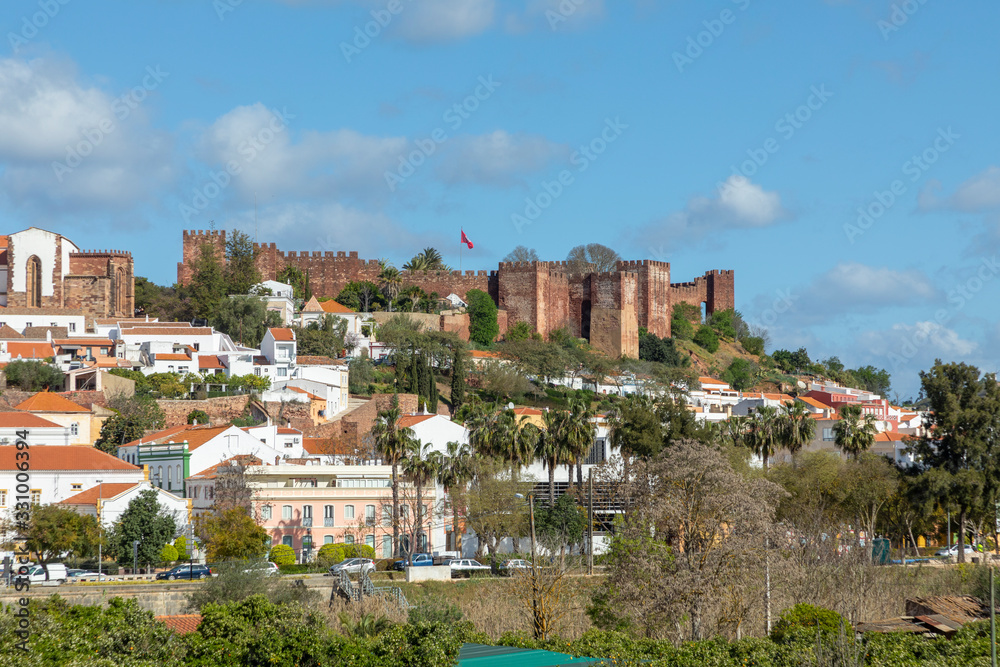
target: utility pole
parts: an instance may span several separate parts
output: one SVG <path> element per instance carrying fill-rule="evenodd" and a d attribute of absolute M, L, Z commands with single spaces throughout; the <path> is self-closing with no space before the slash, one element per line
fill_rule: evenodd
<path fill-rule="evenodd" d="M 137 573 L 137 554 L 139 543 L 140 545 L 140 540 L 133 540 L 133 569 L 132 573 L 134 577 Z"/>
<path fill-rule="evenodd" d="M 98 581 L 102 580 L 102 556 L 103 536 L 101 512 L 102 506 L 102 494 L 103 488 L 102 486 L 103 480 L 99 478 L 97 481 L 99 485 L 99 500 L 97 506 L 97 519 L 99 527 L 99 547 L 98 570 Z"/>
<path fill-rule="evenodd" d="M 765 543 L 765 608 L 766 632 L 769 637 L 772 630 L 771 599 L 771 587 L 770 578 L 769 555 L 769 538 L 766 538 Z"/>
<path fill-rule="evenodd" d="M 530 528 L 531 550 L 531 556 L 533 575 L 537 577 L 536 568 L 536 547 L 535 524 L 534 515 L 533 494 L 529 494 L 529 520 Z"/>
<path fill-rule="evenodd" d="M 587 561 L 588 575 L 593 575 L 593 564 L 594 548 L 593 544 L 594 530 L 593 526 L 594 522 L 593 503 L 593 468 L 590 468 L 588 476 L 588 557 Z"/>

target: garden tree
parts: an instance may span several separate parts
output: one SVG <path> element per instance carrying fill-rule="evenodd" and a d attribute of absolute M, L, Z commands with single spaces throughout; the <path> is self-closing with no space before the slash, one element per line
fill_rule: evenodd
<path fill-rule="evenodd" d="M 781 438 L 783 426 L 782 421 L 777 409 L 768 405 L 757 408 L 751 419 L 751 429 L 749 440 L 751 451 L 762 458 L 764 471 L 768 469 L 770 459 L 782 444 Z"/>
<path fill-rule="evenodd" d="M 842 406 L 840 410 L 840 420 L 833 426 L 834 441 L 837 448 L 855 458 L 872 447 L 878 434 L 877 421 L 874 415 L 869 413 L 863 415 L 861 406 L 856 404 Z"/>
<path fill-rule="evenodd" d="M 419 545 L 419 539 L 421 532 L 426 535 L 426 547 L 422 551 L 433 552 L 433 546 L 430 539 L 432 531 L 425 527 L 434 520 L 428 514 L 425 508 L 424 495 L 425 488 L 430 485 L 433 489 L 437 482 L 442 463 L 439 453 L 431 451 L 429 443 L 423 443 L 413 438 L 408 444 L 406 453 L 400 462 L 403 473 L 408 477 L 415 489 L 412 508 L 410 514 L 413 518 L 415 534 L 411 536 L 411 550 L 417 548 L 412 545 Z"/>
<path fill-rule="evenodd" d="M 560 569 L 564 569 L 567 547 L 582 543 L 587 524 L 587 516 L 585 511 L 577 505 L 572 496 L 564 494 L 553 504 L 548 507 L 536 508 L 535 513 L 535 528 L 538 541 L 551 553 L 558 551 L 560 555 Z"/>
<path fill-rule="evenodd" d="M 507 342 L 516 342 L 526 340 L 530 338 L 534 332 L 529 324 L 523 321 L 518 321 L 513 326 L 509 327 L 507 331 L 504 335 L 503 340 Z"/>
<path fill-rule="evenodd" d="M 233 509 L 242 510 L 255 521 L 260 519 L 259 509 L 254 502 L 257 496 L 254 478 L 258 476 L 262 462 L 258 457 L 251 455 L 237 455 L 219 464 L 215 472 L 215 481 L 212 511 L 217 517 Z"/>
<path fill-rule="evenodd" d="M 534 248 L 529 248 L 523 245 L 518 245 L 500 261 L 505 262 L 536 262 L 540 260 L 537 253 Z"/>
<path fill-rule="evenodd" d="M 160 562 L 167 564 L 170 564 L 178 560 L 179 554 L 176 548 L 170 544 L 165 544 L 160 553 Z"/>
<path fill-rule="evenodd" d="M 75 511 L 54 505 L 31 505 L 26 529 L 16 529 L 12 523 L 3 527 L 10 535 L 18 534 L 25 539 L 24 547 L 36 561 L 43 564 L 53 560 L 59 560 L 64 554 L 69 553 L 79 557 L 87 557 L 96 552 L 99 539 L 99 532 L 96 517 L 80 515 Z M 6 544 L 4 548 L 13 548 L 12 544 Z"/>
<path fill-rule="evenodd" d="M 455 415 L 465 402 L 465 396 L 467 381 L 467 354 L 464 344 L 458 343 L 452 346 L 451 373 L 451 392 L 450 397 L 452 408 L 452 415 Z"/>
<path fill-rule="evenodd" d="M 147 431 L 164 428 L 165 422 L 165 415 L 155 400 L 148 396 L 129 396 L 123 393 L 118 393 L 111 396 L 106 406 L 116 413 L 105 420 L 102 426 L 99 437 L 94 444 L 95 448 L 117 457 L 118 447 L 141 438 Z"/>
<path fill-rule="evenodd" d="M 479 404 L 465 422 L 469 433 L 469 443 L 475 453 L 480 456 L 496 458 L 506 462 L 513 468 L 533 461 L 539 430 L 524 417 L 519 418 L 513 410 L 491 404 Z"/>
<path fill-rule="evenodd" d="M 452 550 L 460 551 L 461 532 L 459 527 L 460 507 L 455 503 L 453 495 L 466 489 L 474 474 L 473 466 L 474 456 L 468 445 L 463 443 L 453 441 L 446 444 L 446 452 L 439 465 L 439 481 L 444 488 L 452 505 L 452 535 L 454 541 L 451 546 Z"/>
<path fill-rule="evenodd" d="M 393 557 L 399 558 L 400 499 L 399 472 L 400 464 L 410 449 L 414 440 L 413 430 L 407 427 L 400 428 L 399 421 L 402 413 L 399 407 L 398 396 L 394 395 L 391 406 L 384 410 L 379 411 L 378 416 L 371 430 L 374 448 L 384 463 L 391 466 L 393 547 Z"/>
<path fill-rule="evenodd" d="M 187 418 L 187 424 L 193 424 L 204 425 L 210 423 L 210 417 L 204 410 L 196 409 L 188 413 Z"/>
<path fill-rule="evenodd" d="M 701 324 L 701 309 L 691 304 L 683 303 L 678 303 L 673 306 L 671 317 L 671 336 L 676 339 L 685 340 L 690 340 L 694 335 L 694 324 Z"/>
<path fill-rule="evenodd" d="M 741 345 L 747 353 L 757 356 L 763 355 L 765 351 L 765 340 L 763 337 L 755 336 L 746 336 L 740 340 Z"/>
<path fill-rule="evenodd" d="M 707 351 L 714 354 L 719 348 L 719 340 L 714 330 L 709 325 L 704 325 L 699 328 L 693 339 L 695 343 Z"/>
<path fill-rule="evenodd" d="M 708 318 L 707 324 L 713 328 L 720 337 L 732 339 L 736 339 L 737 335 L 736 322 L 742 326 L 742 318 L 737 315 L 733 309 L 727 309 L 713 312 Z"/>
<path fill-rule="evenodd" d="M 15 388 L 28 392 L 36 392 L 53 389 L 61 392 L 65 383 L 65 375 L 53 366 L 45 362 L 41 361 L 14 359 L 4 366 L 4 373 L 8 387 Z"/>
<path fill-rule="evenodd" d="M 773 531 L 775 508 L 783 492 L 778 485 L 756 476 L 745 476 L 736 472 L 725 455 L 715 446 L 687 440 L 676 442 L 657 456 L 637 464 L 639 481 L 633 488 L 636 504 L 612 539 L 606 579 L 588 612 L 598 626 L 624 626 L 646 631 L 647 635 L 659 634 L 685 618 L 691 627 L 677 639 L 699 640 L 712 620 L 705 615 L 727 595 L 729 584 L 760 572 L 767 540 Z"/>
<path fill-rule="evenodd" d="M 845 507 L 856 525 L 861 526 L 869 538 L 865 545 L 870 548 L 871 540 L 878 532 L 879 519 L 887 505 L 900 488 L 900 475 L 898 469 L 883 455 L 865 452 L 855 457 L 844 465 L 844 486 L 846 493 L 844 500 Z"/>
<path fill-rule="evenodd" d="M 471 481 L 467 488 L 457 487 L 453 500 L 465 518 L 466 526 L 478 535 L 480 552 L 485 546 L 489 553 L 493 570 L 497 569 L 496 556 L 500 541 L 505 538 L 519 538 L 525 535 L 528 528 L 527 502 L 518 500 L 518 496 L 526 497 L 534 484 L 521 478 L 519 467 L 508 467 L 502 462 L 486 456 L 471 460 Z"/>
<path fill-rule="evenodd" d="M 777 520 L 794 527 L 808 539 L 814 539 L 824 533 L 847 523 L 850 519 L 845 508 L 846 487 L 843 472 L 846 461 L 834 453 L 828 451 L 804 452 L 799 456 L 795 467 L 789 466 L 777 466 L 770 471 L 769 478 L 783 487 L 787 493 L 780 501 L 777 513 Z"/>
<path fill-rule="evenodd" d="M 188 550 L 187 538 L 183 535 L 180 535 L 174 540 L 173 545 L 178 554 L 178 560 L 187 560 L 191 555 Z"/>
<path fill-rule="evenodd" d="M 735 389 L 742 391 L 747 391 L 753 388 L 758 382 L 760 367 L 754 362 L 738 357 L 732 361 L 723 374 L 721 379 L 729 384 Z"/>
<path fill-rule="evenodd" d="M 639 359 L 661 363 L 667 366 L 682 367 L 690 365 L 690 360 L 677 350 L 674 339 L 666 338 L 661 339 L 654 334 L 650 334 L 643 328 L 639 329 Z"/>
<path fill-rule="evenodd" d="M 201 245 L 198 253 L 192 264 L 192 273 L 190 281 L 183 289 L 183 294 L 187 297 L 193 317 L 208 319 L 213 314 L 222 300 L 226 297 L 228 288 L 223 260 L 218 255 L 213 245 L 206 242 Z"/>
<path fill-rule="evenodd" d="M 286 565 L 293 565 L 296 559 L 295 552 L 292 547 L 284 544 L 277 544 L 272 547 L 268 553 L 267 560 L 274 563 L 279 566 Z"/>
<path fill-rule="evenodd" d="M 470 320 L 469 329 L 470 341 L 485 347 L 490 346 L 499 334 L 499 327 L 497 321 L 498 308 L 490 296 L 481 290 L 474 289 L 468 291 L 465 299 L 468 304 L 468 312 Z"/>
<path fill-rule="evenodd" d="M 780 446 L 794 456 L 806 445 L 811 442 L 816 432 L 816 422 L 803 404 L 799 402 L 791 403 L 786 402 L 781 408 L 779 415 L 780 425 L 778 434 Z"/>
<path fill-rule="evenodd" d="M 207 560 L 211 562 L 234 560 L 250 560 L 262 557 L 267 550 L 270 540 L 268 532 L 257 524 L 245 508 L 238 507 L 199 516 L 195 519 L 195 528 L 205 548 Z"/>
<path fill-rule="evenodd" d="M 595 426 L 591 420 L 596 414 L 589 402 L 583 399 L 570 399 L 568 409 L 564 415 L 563 436 L 566 441 L 566 451 L 572 463 L 576 465 L 578 491 L 582 492 L 583 483 L 582 474 L 582 463 L 593 446 L 594 442 Z M 569 481 L 572 482 L 572 466 Z"/>
<path fill-rule="evenodd" d="M 240 295 L 223 300 L 211 314 L 210 321 L 214 328 L 232 337 L 234 341 L 250 347 L 258 347 L 268 328 L 282 326 L 280 313 L 267 310 L 265 301 L 255 297 Z"/>
<path fill-rule="evenodd" d="M 148 316 L 157 318 L 161 321 L 189 321 L 195 316 L 192 310 L 192 300 L 186 295 L 187 289 L 176 285 L 170 287 L 156 285 L 146 278 L 137 276 L 134 283 L 135 305 L 134 313 L 136 317 Z"/>
<path fill-rule="evenodd" d="M 491 359 L 480 366 L 479 374 L 481 379 L 481 388 L 484 393 L 498 400 L 506 401 L 515 397 L 530 393 L 534 390 L 534 385 L 514 366 L 500 362 L 499 360 Z"/>
<path fill-rule="evenodd" d="M 334 359 L 338 357 L 344 348 L 347 337 L 347 319 L 330 314 L 326 314 L 322 320 L 310 322 L 306 327 L 294 327 L 298 355 L 326 356 Z"/>
<path fill-rule="evenodd" d="M 596 243 L 592 243 L 584 245 L 578 245 L 571 249 L 567 256 L 566 262 L 570 273 L 603 273 L 616 271 L 621 258 L 617 252 L 606 246 Z"/>
<path fill-rule="evenodd" d="M 780 369 L 787 373 L 803 373 L 813 365 L 805 348 L 800 348 L 794 352 L 786 350 L 776 350 L 771 356 L 773 360 Z"/>
<path fill-rule="evenodd" d="M 959 562 L 964 562 L 965 526 L 971 512 L 977 511 L 983 501 L 994 498 L 998 477 L 997 462 L 1000 458 L 997 437 L 1000 415 L 1000 389 L 993 374 L 982 375 L 976 367 L 961 363 L 945 364 L 938 359 L 931 369 L 920 373 L 922 393 L 926 396 L 929 411 L 925 417 L 926 435 L 914 441 L 912 448 L 923 472 L 919 479 L 929 495 L 937 500 L 940 506 L 957 512 L 959 524 Z"/>
<path fill-rule="evenodd" d="M 276 279 L 280 282 L 291 285 L 293 289 L 293 296 L 297 299 L 308 301 L 312 295 L 307 273 L 303 273 L 298 267 L 288 265 L 278 273 Z"/>
<path fill-rule="evenodd" d="M 630 479 L 630 467 L 633 457 L 647 457 L 658 453 L 663 445 L 663 428 L 652 399 L 640 395 L 632 394 L 619 401 L 608 415 L 609 437 L 612 446 L 619 448 L 623 461 L 623 476 L 627 485 Z"/>
<path fill-rule="evenodd" d="M 368 385 L 374 381 L 375 377 L 375 368 L 373 362 L 366 356 L 364 357 L 357 357 L 349 362 L 349 391 L 353 394 L 362 394 L 368 392 Z"/>
<path fill-rule="evenodd" d="M 259 250 L 251 237 L 244 232 L 235 229 L 227 236 L 226 245 L 226 263 L 224 272 L 228 294 L 243 295 L 249 294 L 252 287 L 261 282 L 261 274 L 256 265 L 256 261 Z"/>
<path fill-rule="evenodd" d="M 399 270 L 384 260 L 380 260 L 380 269 L 378 277 L 379 290 L 386 299 L 387 307 L 390 312 L 393 310 L 393 303 L 402 289 L 403 285 L 402 276 Z"/>
<path fill-rule="evenodd" d="M 515 341 L 505 341 L 497 346 L 497 351 L 503 359 L 513 362 L 522 375 L 534 375 L 547 382 L 554 378 L 563 377 L 572 363 L 571 352 L 559 344 L 530 339 Z"/>
<path fill-rule="evenodd" d="M 133 561 L 133 542 L 139 539 L 138 563 L 158 563 L 161 549 L 174 538 L 176 531 L 175 517 L 159 504 L 158 491 L 154 489 L 145 489 L 131 501 L 107 537 L 110 553 L 115 556 L 119 565 L 130 565 Z"/>
<path fill-rule="evenodd" d="M 857 384 L 855 386 L 879 395 L 883 397 L 887 397 L 891 390 L 891 377 L 888 371 L 869 365 L 856 369 L 850 370 L 849 372 Z"/>
<path fill-rule="evenodd" d="M 336 297 L 337 302 L 355 311 L 362 312 L 369 312 L 380 309 L 386 304 L 377 284 L 367 281 L 352 281 L 347 284 Z"/>

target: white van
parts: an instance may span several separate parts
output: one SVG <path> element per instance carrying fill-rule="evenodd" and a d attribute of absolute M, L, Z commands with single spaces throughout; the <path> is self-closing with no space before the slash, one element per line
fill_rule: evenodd
<path fill-rule="evenodd" d="M 65 584 L 68 578 L 67 569 L 64 564 L 58 563 L 51 563 L 44 566 L 38 564 L 30 566 L 27 575 L 29 582 L 32 584 L 44 582 L 55 582 L 59 584 Z"/>

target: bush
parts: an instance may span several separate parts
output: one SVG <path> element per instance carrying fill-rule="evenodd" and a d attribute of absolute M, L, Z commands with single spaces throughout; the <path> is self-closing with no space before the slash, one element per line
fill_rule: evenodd
<path fill-rule="evenodd" d="M 750 354 L 758 356 L 764 354 L 764 345 L 765 343 L 763 338 L 754 336 L 749 336 L 741 339 L 741 344 L 745 351 Z"/>
<path fill-rule="evenodd" d="M 709 325 L 705 325 L 699 328 L 694 338 L 694 342 L 707 351 L 714 354 L 719 348 L 719 340 L 714 330 Z"/>
<path fill-rule="evenodd" d="M 268 560 L 279 566 L 286 565 L 291 565 L 295 564 L 296 558 L 295 552 L 290 546 L 283 544 L 278 544 L 273 546 L 268 555 Z"/>
<path fill-rule="evenodd" d="M 184 535 L 178 537 L 174 540 L 173 545 L 178 554 L 177 560 L 186 561 L 190 557 L 187 550 L 187 539 Z"/>
<path fill-rule="evenodd" d="M 317 564 L 327 567 L 341 562 L 345 559 L 343 545 L 331 543 L 322 546 L 317 553 L 316 560 Z"/>
<path fill-rule="evenodd" d="M 344 544 L 339 546 L 344 547 L 345 553 L 345 558 L 361 558 L 376 559 L 376 552 L 374 548 L 366 544 Z"/>
<path fill-rule="evenodd" d="M 198 425 L 210 424 L 210 416 L 204 411 L 196 409 L 191 411 L 187 416 L 187 424 L 194 424 L 196 421 Z"/>
<path fill-rule="evenodd" d="M 507 331 L 504 336 L 504 340 L 513 342 L 525 340 L 529 339 L 533 332 L 531 326 L 526 322 L 522 321 L 518 321 L 511 327 Z"/>
<path fill-rule="evenodd" d="M 179 556 L 178 551 L 175 547 L 169 544 L 165 544 L 160 553 L 160 558 L 162 562 L 168 564 L 177 561 Z"/>
<path fill-rule="evenodd" d="M 499 334 L 499 328 L 497 320 L 498 308 L 488 293 L 474 289 L 467 292 L 466 299 L 468 306 L 468 313 L 470 318 L 469 335 L 471 341 L 482 346 L 490 346 Z"/>
<path fill-rule="evenodd" d="M 447 624 L 455 624 L 462 620 L 463 614 L 459 607 L 453 604 L 434 599 L 424 601 L 418 605 L 411 607 L 408 613 L 408 622 L 413 625 L 442 623 Z"/>
<path fill-rule="evenodd" d="M 831 637 L 841 632 L 842 627 L 847 627 L 845 618 L 834 611 L 804 603 L 800 603 L 783 612 L 772 630 L 771 637 L 775 642 L 784 642 L 790 640 L 804 632 L 814 641 L 817 633 L 821 634 L 826 638 Z"/>
<path fill-rule="evenodd" d="M 8 386 L 30 392 L 37 392 L 52 389 L 60 392 L 64 386 L 64 374 L 46 362 L 30 360 L 14 360 L 7 364 L 4 370 L 6 381 Z"/>
<path fill-rule="evenodd" d="M 208 579 L 188 596 L 188 608 L 193 611 L 199 611 L 209 604 L 223 604 L 242 601 L 253 595 L 262 595 L 274 604 L 306 604 L 318 600 L 318 594 L 314 589 L 310 589 L 280 577 L 264 576 L 247 561 L 235 561 L 215 566 L 217 575 Z"/>

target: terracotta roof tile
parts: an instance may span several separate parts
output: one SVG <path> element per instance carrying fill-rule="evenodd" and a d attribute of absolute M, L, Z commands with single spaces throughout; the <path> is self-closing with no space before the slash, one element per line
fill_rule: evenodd
<path fill-rule="evenodd" d="M 7 324 L 3 324 L 0 328 L 0 340 L 23 339 L 24 337 L 23 335 L 15 330 Z"/>
<path fill-rule="evenodd" d="M 483 358 L 498 359 L 500 358 L 500 354 L 496 352 L 488 351 L 472 350 L 470 353 L 472 358 Z"/>
<path fill-rule="evenodd" d="M 233 462 L 247 466 L 259 466 L 263 464 L 262 460 L 258 457 L 251 455 L 238 455 L 224 460 L 208 468 L 188 477 L 187 480 L 200 480 L 215 479 L 218 475 L 220 468 L 229 467 Z"/>
<path fill-rule="evenodd" d="M 214 332 L 211 327 L 191 327 L 187 328 L 156 325 L 151 327 L 136 327 L 129 329 L 122 329 L 121 335 L 143 336 L 160 335 L 171 337 L 180 336 L 205 336 L 210 335 Z M 183 328 L 183 331 L 179 331 L 178 328 Z"/>
<path fill-rule="evenodd" d="M 295 340 L 294 332 L 289 328 L 270 328 L 269 331 L 275 341 L 290 342 L 294 342 Z"/>
<path fill-rule="evenodd" d="M 60 346 L 102 347 L 101 348 L 114 346 L 114 341 L 107 338 L 95 337 L 93 338 L 73 338 L 53 339 L 53 344 Z"/>
<path fill-rule="evenodd" d="M 82 413 L 90 412 L 91 411 L 56 393 L 46 392 L 39 392 L 15 406 L 15 409 L 30 412 L 57 413 L 65 413 L 69 412 Z"/>
<path fill-rule="evenodd" d="M 334 313 L 347 314 L 356 312 L 334 300 L 328 300 L 320 303 L 323 312 L 334 314 Z"/>
<path fill-rule="evenodd" d="M 12 411 L 0 412 L 0 428 L 63 428 L 60 425 L 28 412 Z"/>
<path fill-rule="evenodd" d="M 142 471 L 140 468 L 88 446 L 73 446 L 50 445 L 31 447 L 31 470 L 103 470 Z M 16 449 L 13 445 L 6 446 L 0 445 L 0 470 L 14 470 Z"/>
<path fill-rule="evenodd" d="M 297 387 L 287 387 L 289 390 L 307 395 L 311 400 L 326 400 L 304 389 Z"/>
<path fill-rule="evenodd" d="M 277 429 L 277 433 L 282 434 L 296 434 L 301 435 L 302 433 L 300 430 L 292 428 L 286 427 L 280 427 Z"/>
<path fill-rule="evenodd" d="M 397 424 L 399 428 L 409 428 L 415 425 L 437 416 L 433 414 L 421 415 L 404 415 L 400 417 Z"/>
<path fill-rule="evenodd" d="M 326 356 L 304 355 L 298 355 L 296 359 L 296 364 L 300 366 L 311 365 L 343 365 L 342 363 L 332 358 Z"/>
<path fill-rule="evenodd" d="M 218 355 L 199 355 L 199 369 L 205 370 L 206 369 L 224 369 L 225 367 Z"/>
<path fill-rule="evenodd" d="M 168 628 L 181 635 L 193 633 L 197 630 L 202 618 L 200 614 L 183 614 L 181 615 L 155 616 L 155 620 L 159 621 L 165 624 Z"/>
<path fill-rule="evenodd" d="M 519 408 L 514 408 L 513 412 L 517 415 L 522 415 L 539 416 L 543 415 L 543 411 L 534 408 L 522 407 L 517 407 Z"/>
<path fill-rule="evenodd" d="M 155 360 L 170 361 L 191 361 L 191 357 L 187 354 L 161 353 L 156 353 L 155 356 Z"/>
<path fill-rule="evenodd" d="M 7 343 L 7 350 L 13 360 L 20 358 L 25 359 L 43 359 L 55 356 L 55 351 L 50 343 L 37 341 L 25 342 L 14 341 Z"/>
<path fill-rule="evenodd" d="M 107 500 L 115 497 L 124 492 L 137 486 L 138 482 L 132 483 L 108 483 L 100 484 L 68 498 L 59 504 L 78 505 L 96 505 L 99 500 Z"/>

